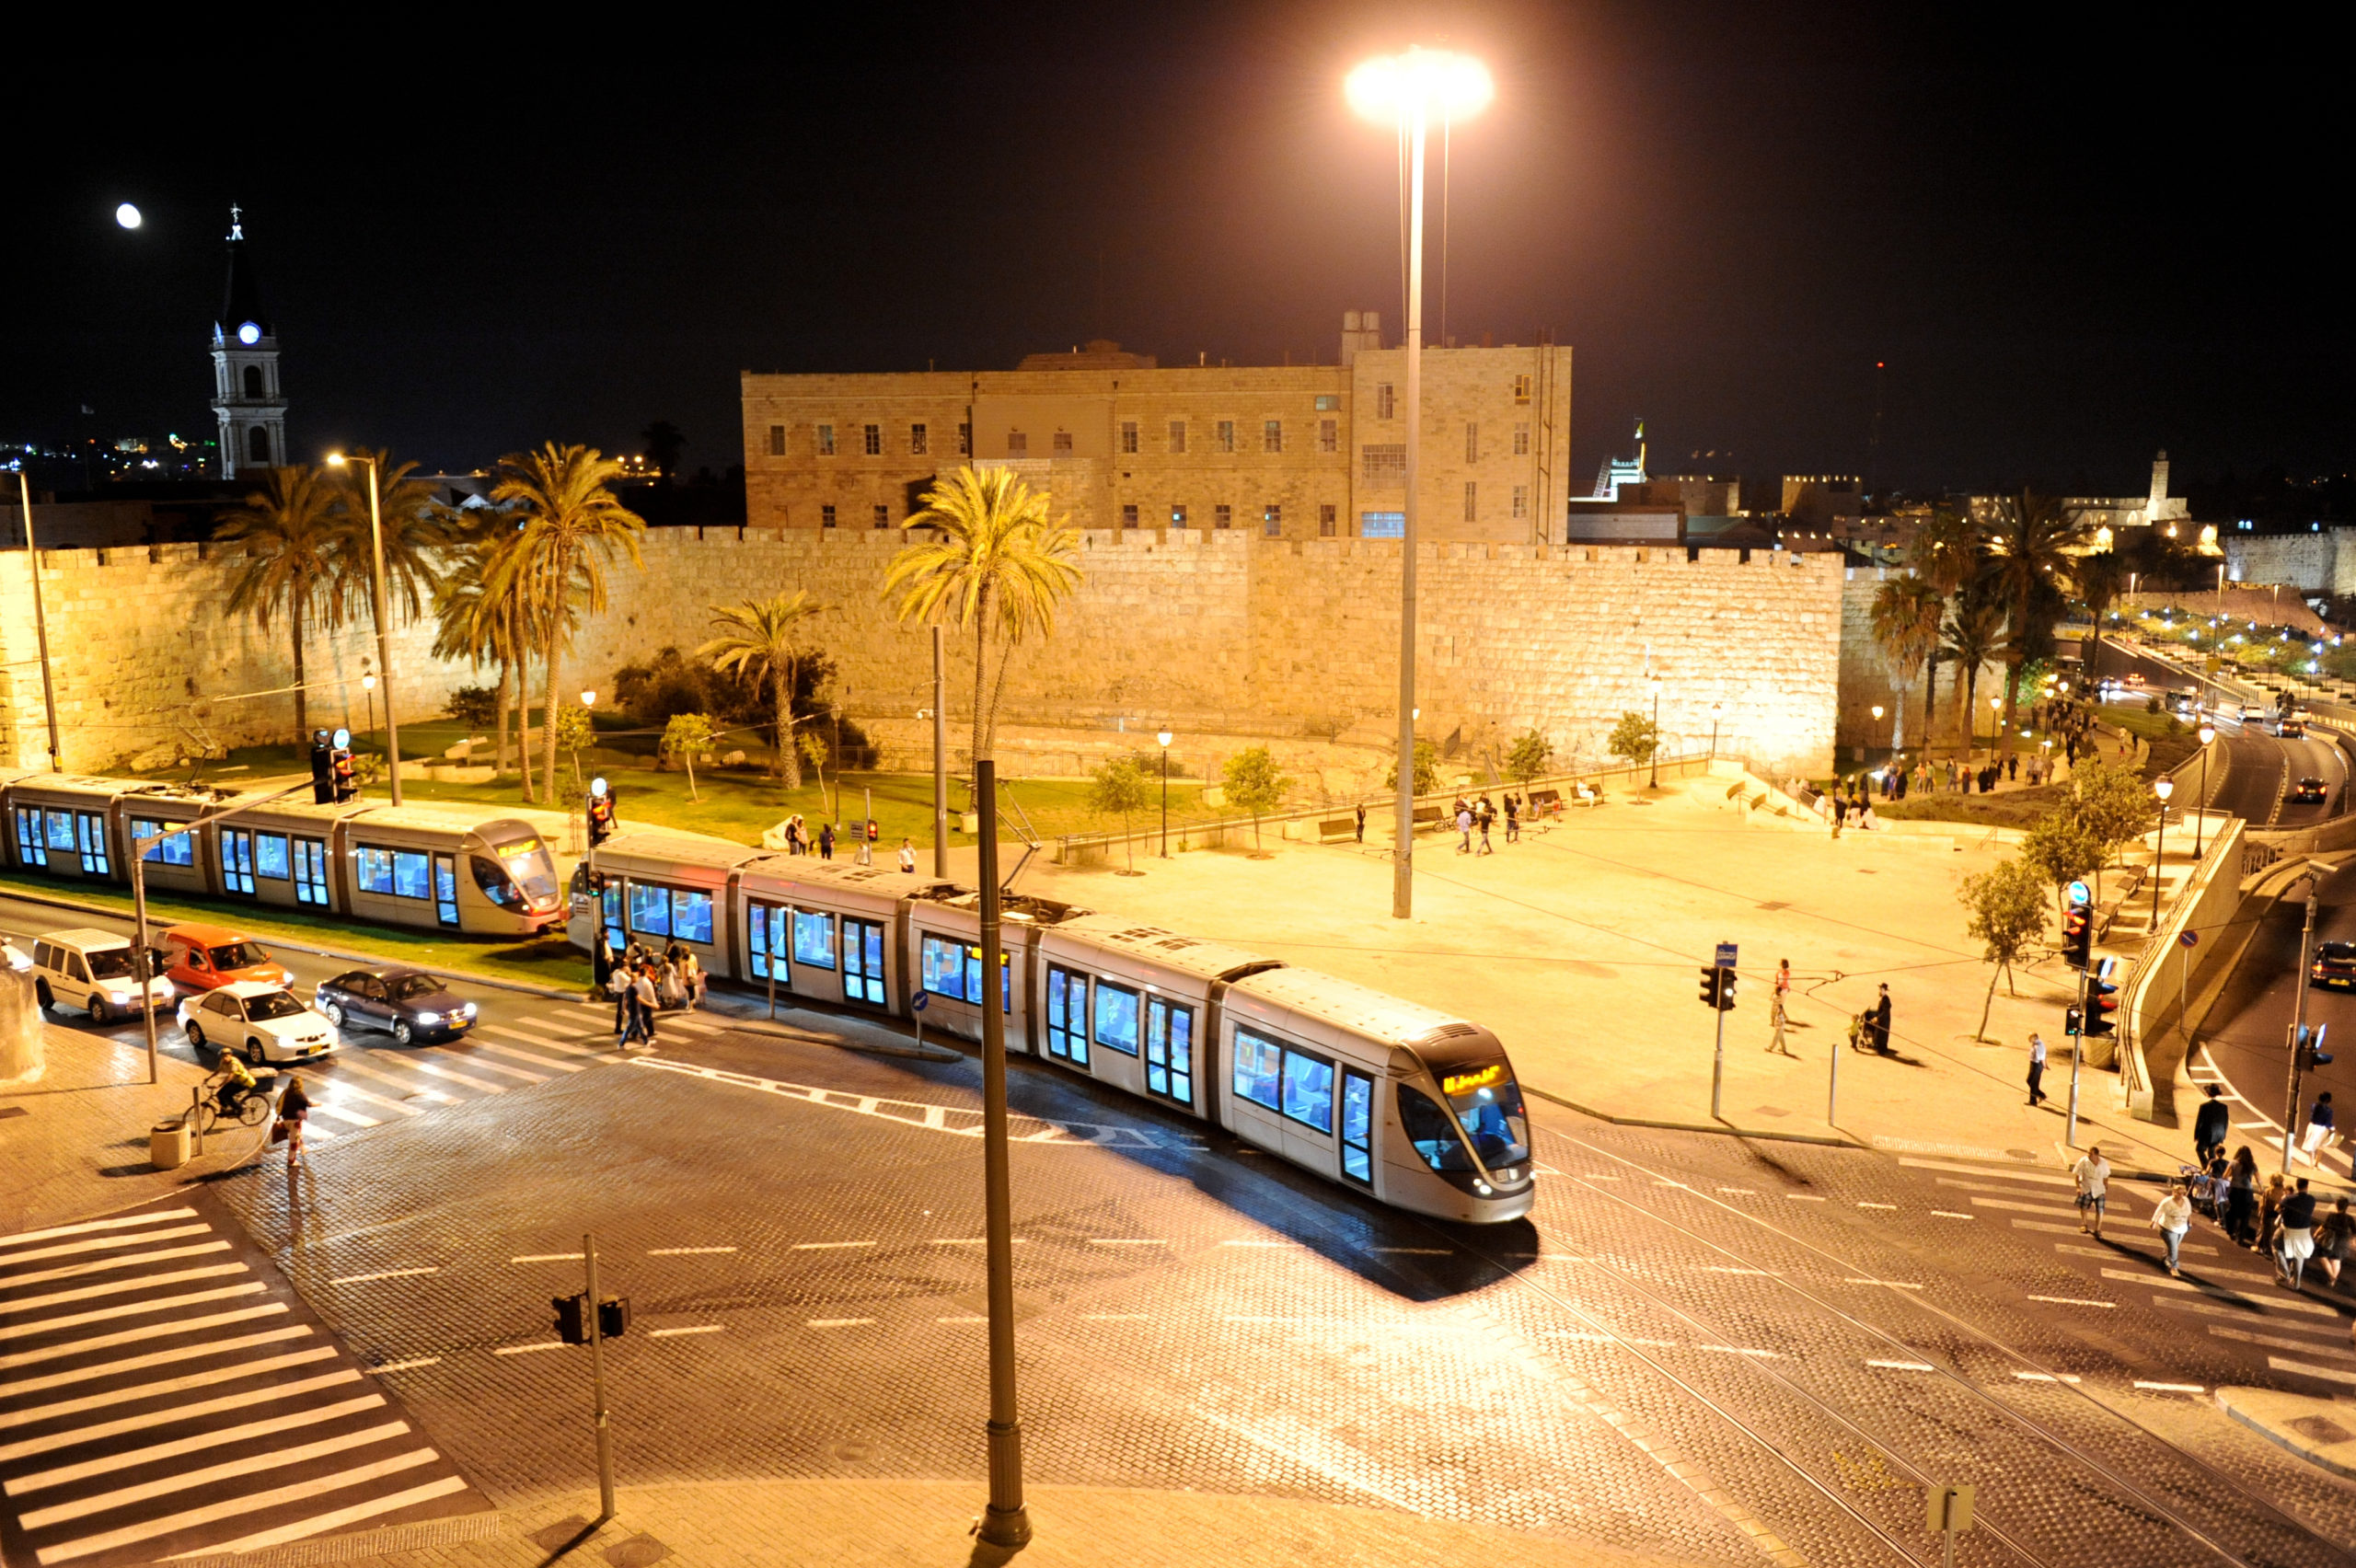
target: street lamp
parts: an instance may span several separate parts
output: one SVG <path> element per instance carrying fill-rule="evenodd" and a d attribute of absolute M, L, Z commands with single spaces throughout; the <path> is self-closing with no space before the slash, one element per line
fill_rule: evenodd
<path fill-rule="evenodd" d="M 1649 789 L 1657 789 L 1657 756 L 1660 742 L 1659 721 L 1659 705 L 1662 685 L 1660 678 L 1656 675 L 1648 680 L 1652 702 L 1652 714 L 1653 732 L 1651 737 Z"/>
<path fill-rule="evenodd" d="M 2196 828 L 2196 861 L 2200 859 L 2205 825 L 2205 808 L 2209 795 L 2206 779 L 2209 758 L 2209 749 L 2216 734 L 2214 725 L 2204 721 L 2197 730 L 2197 736 L 2202 747 L 2202 769 L 2200 802 L 2195 813 Z"/>
<path fill-rule="evenodd" d="M 1989 700 L 1992 713 L 1991 760 L 1994 762 L 2002 732 L 2000 714 L 2002 707 L 2001 697 L 1992 697 Z"/>
<path fill-rule="evenodd" d="M 377 683 L 377 678 L 374 672 L 367 672 L 363 674 L 362 682 L 367 705 L 368 723 L 367 733 L 373 734 L 375 721 L 374 695 Z M 348 707 L 345 710 L 348 723 Z"/>
<path fill-rule="evenodd" d="M 2154 890 L 2151 931 L 2156 935 L 2160 916 L 2161 871 L 2164 859 L 2166 803 L 2174 789 L 2173 779 L 2164 776 L 2155 781 L 2154 788 L 2160 803 L 2160 812 L 2153 869 Z"/>
<path fill-rule="evenodd" d="M 1161 751 L 1161 856 L 1167 859 L 1169 854 L 1167 846 L 1169 758 L 1169 750 L 1173 738 L 1172 732 L 1167 726 L 1159 731 L 1157 738 Z"/>
<path fill-rule="evenodd" d="M 386 690 L 386 718 L 392 805 L 398 808 L 402 803 L 400 760 L 392 692 L 392 677 L 383 558 L 379 468 L 376 457 L 365 453 L 348 455 L 337 451 L 327 455 L 328 465 L 340 467 L 354 462 L 367 465 L 371 529 L 373 607 L 378 643 L 378 658 Z M 525 728 L 528 735 L 528 709 Z"/>
<path fill-rule="evenodd" d="M 1712 730 L 1710 750 L 1710 761 L 1715 762 L 1722 705 L 1722 702 L 1714 702 L 1711 709 L 1712 718 Z"/>
<path fill-rule="evenodd" d="M 48 748 L 52 772 L 63 773 L 59 732 L 46 633 L 45 610 L 40 576 L 40 560 L 35 536 L 27 468 L 19 467 L 20 513 L 25 531 L 29 578 L 30 582 L 47 728 Z"/>
<path fill-rule="evenodd" d="M 1886 710 L 1884 705 L 1876 704 L 1871 707 L 1872 716 L 1877 727 L 1884 717 Z"/>
<path fill-rule="evenodd" d="M 1437 115 L 1444 127 L 1481 110 L 1494 93 L 1489 73 L 1480 63 L 1464 54 L 1418 49 L 1366 62 L 1351 72 L 1345 86 L 1348 102 L 1359 115 L 1393 126 L 1402 135 L 1407 165 L 1407 317 L 1404 340 L 1405 500 L 1402 525 L 1399 713 L 1392 917 L 1412 917 L 1415 743 L 1414 726 L 1418 494 L 1421 437 L 1420 398 L 1426 139 L 1428 123 Z"/>

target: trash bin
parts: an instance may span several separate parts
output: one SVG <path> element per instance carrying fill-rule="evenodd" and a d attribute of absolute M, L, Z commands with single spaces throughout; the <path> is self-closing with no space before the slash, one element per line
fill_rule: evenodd
<path fill-rule="evenodd" d="M 150 1162 L 158 1170 L 175 1169 L 187 1163 L 191 1156 L 191 1132 L 184 1118 L 174 1118 L 155 1124 L 150 1132 Z"/>

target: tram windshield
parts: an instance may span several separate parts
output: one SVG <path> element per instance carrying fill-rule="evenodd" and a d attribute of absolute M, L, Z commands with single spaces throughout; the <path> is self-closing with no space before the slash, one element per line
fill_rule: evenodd
<path fill-rule="evenodd" d="M 546 845 L 537 835 L 525 830 L 510 840 L 489 842 L 490 855 L 470 856 L 470 869 L 478 885 L 493 905 L 507 908 L 544 905 L 554 900 L 558 890 L 553 863 Z"/>
<path fill-rule="evenodd" d="M 1527 1118 L 1520 1092 L 1507 1063 L 1501 1061 L 1443 1069 L 1438 1075 L 1441 1089 L 1481 1162 L 1490 1168 L 1520 1163 L 1530 1156 Z"/>

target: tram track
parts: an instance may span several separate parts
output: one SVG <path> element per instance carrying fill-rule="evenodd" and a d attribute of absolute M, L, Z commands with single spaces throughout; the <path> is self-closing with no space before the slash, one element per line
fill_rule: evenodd
<path fill-rule="evenodd" d="M 1698 1234 L 1692 1227 L 1596 1182 L 1561 1171 L 1552 1178 L 1674 1233 L 1682 1243 L 1703 1247 L 1739 1271 L 1780 1286 L 1822 1319 L 1841 1325 L 1937 1374 L 1943 1386 L 2041 1450 L 2043 1458 L 2062 1458 L 2218 1562 L 2252 1568 L 2285 1561 L 2275 1550 L 2235 1545 L 2122 1471 L 2118 1464 L 1991 1392 L 1953 1366 L 1951 1356 L 1920 1349 L 1905 1336 L 1844 1309 L 1761 1259 Z M 2204 1482 L 2221 1484 L 2263 1519 L 2344 1562 L 2345 1551 L 2269 1498 L 2186 1450 L 2022 1349 L 1913 1292 L 1899 1291 L 1898 1297 L 2039 1379 L 2038 1387 L 2064 1391 L 2090 1411 L 2165 1451 L 2172 1467 L 2188 1467 Z M 1762 1229 L 1851 1277 L 1876 1278 L 1877 1272 L 1633 1158 L 1552 1128 L 1540 1128 L 1549 1138 L 1662 1183 Z M 1890 1440 L 1763 1358 L 1742 1356 L 1749 1368 L 1842 1431 L 1853 1433 L 1923 1482 L 1932 1479 L 1920 1462 L 1905 1458 L 1906 1445 Z M 1555 1224 L 1531 1216 L 1533 1228 L 1641 1300 L 1721 1341 L 1739 1338 L 1576 1241 Z M 1609 1341 L 1690 1392 L 1691 1385 L 1623 1333 L 1544 1284 L 1491 1259 L 1509 1278 L 1594 1326 Z M 1983 1528 L 2026 1563 L 2050 1561 L 1998 1522 L 2006 1507 L 1992 1496 L 1980 1509 Z M 1749 1424 L 1725 1412 L 1720 1401 L 1700 1401 L 1754 1443 L 1761 1440 Z M 1773 1449 L 1779 1462 L 1799 1470 L 1791 1456 Z M 1825 1492 L 1826 1482 L 1809 1475 L 1810 1485 Z"/>

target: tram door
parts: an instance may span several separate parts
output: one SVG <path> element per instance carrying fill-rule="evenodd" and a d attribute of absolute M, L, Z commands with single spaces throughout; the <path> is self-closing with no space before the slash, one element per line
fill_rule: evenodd
<path fill-rule="evenodd" d="M 438 921 L 443 927 L 455 928 L 460 924 L 454 854 L 436 852 L 433 855 L 433 890 Z"/>
<path fill-rule="evenodd" d="M 1374 1087 L 1371 1078 L 1345 1066 L 1343 1069 L 1340 1128 L 1341 1163 L 1345 1178 L 1365 1185 L 1372 1185 L 1371 1147 L 1373 1124 Z"/>
<path fill-rule="evenodd" d="M 788 960 L 788 914 L 785 907 L 753 898 L 747 905 L 749 976 L 758 980 L 768 980 L 774 969 L 776 983 L 782 988 L 791 988 L 791 971 Z"/>
<path fill-rule="evenodd" d="M 253 857 L 253 834 L 248 829 L 224 826 L 220 833 L 219 844 L 225 893 L 251 896 L 256 894 Z"/>

